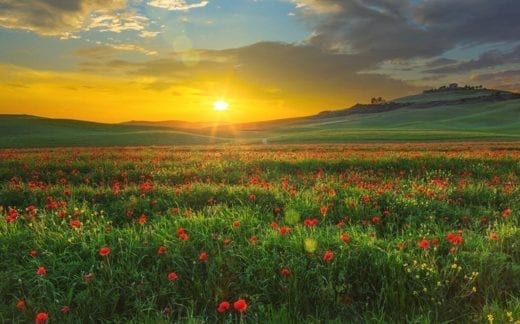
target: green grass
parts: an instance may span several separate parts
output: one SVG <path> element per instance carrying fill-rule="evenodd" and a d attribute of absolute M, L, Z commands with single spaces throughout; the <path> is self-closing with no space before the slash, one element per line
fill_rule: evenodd
<path fill-rule="evenodd" d="M 435 144 L 324 146 L 216 146 L 212 147 L 100 148 L 0 151 L 0 217 L 17 214 L 15 221 L 0 221 L 0 322 L 33 322 L 37 312 L 47 312 L 51 323 L 106 322 L 124 323 L 210 322 L 291 323 L 295 322 L 380 323 L 425 323 L 486 322 L 491 315 L 497 323 L 520 320 L 520 228 L 520 152 L 518 143 L 486 144 L 445 143 Z M 216 309 L 223 300 L 232 302 L 244 298 L 249 306 L 243 315 L 232 309 L 221 314 Z M 451 232 L 463 238 L 457 245 L 446 238 Z M 99 256 L 99 248 L 106 246 L 112 250 L 108 256 Z M 422 250 L 417 244 L 425 238 L 430 245 Z M 314 227 L 305 226 L 307 219 L 319 221 Z M 180 239 L 180 227 L 190 236 L 185 240 Z M 169 272 L 176 272 L 178 280 L 168 281 Z M 330 261 L 322 259 L 328 250 L 334 254 Z M 78 229 L 71 226 L 71 219 L 82 222 Z M 45 267 L 46 275 L 36 275 L 37 268 Z M 15 307 L 20 300 L 25 300 L 25 309 Z M 200 260 L 200 253 L 207 252 L 208 260 Z M 165 254 L 157 254 L 160 246 L 167 248 Z M 283 268 L 289 269 L 288 277 L 280 273 Z M 69 306 L 70 312 L 62 313 L 62 306 Z M 280 234 L 283 227 L 291 229 L 284 235 Z M 92 274 L 92 281 L 84 281 L 87 274 Z M 349 242 L 342 240 L 342 234 L 348 234 Z M 31 204 L 37 209 L 34 213 L 28 211 Z"/>

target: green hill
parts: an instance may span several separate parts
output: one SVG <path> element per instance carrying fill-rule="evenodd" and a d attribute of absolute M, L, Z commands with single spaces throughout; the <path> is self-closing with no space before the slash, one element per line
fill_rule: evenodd
<path fill-rule="evenodd" d="M 164 127 L 157 127 L 130 125 L 106 124 L 64 119 L 53 119 L 22 115 L 0 115 L 0 147 L 7 148 L 42 147 L 81 146 L 109 146 L 152 145 L 197 144 L 221 143 L 230 139 L 209 136 L 202 134 L 191 133 L 182 129 L 175 129 Z"/>
<path fill-rule="evenodd" d="M 203 123 L 165 122 L 134 122 L 118 124 L 105 124 L 71 120 L 43 118 L 23 115 L 0 115 L 0 147 L 6 148 L 29 147 L 166 145 L 189 144 L 240 143 L 294 143 L 388 141 L 493 140 L 520 141 L 520 95 L 508 92 L 484 89 L 460 89 L 454 90 L 437 91 L 396 99 L 389 103 L 365 105 L 359 104 L 347 109 L 328 111 L 308 117 L 231 125 L 208 126 Z"/>

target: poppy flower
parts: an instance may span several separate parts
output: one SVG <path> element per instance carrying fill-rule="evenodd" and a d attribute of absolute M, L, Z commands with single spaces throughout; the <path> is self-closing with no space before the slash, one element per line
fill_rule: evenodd
<path fill-rule="evenodd" d="M 285 235 L 289 233 L 290 233 L 291 229 L 290 227 L 284 226 L 285 227 L 281 227 L 279 230 L 279 234 L 281 235 Z"/>
<path fill-rule="evenodd" d="M 174 272 L 170 272 L 168 275 L 168 280 L 170 281 L 174 281 L 178 279 L 178 275 Z"/>
<path fill-rule="evenodd" d="M 203 253 L 200 253 L 199 257 L 199 261 L 203 261 L 202 262 L 207 260 L 208 256 L 206 252 L 201 252 Z"/>
<path fill-rule="evenodd" d="M 147 221 L 148 218 L 147 217 L 145 214 L 143 214 L 139 217 L 138 222 L 140 225 L 144 225 Z"/>
<path fill-rule="evenodd" d="M 111 249 L 109 247 L 105 246 L 99 249 L 99 255 L 103 257 L 107 256 L 111 253 Z"/>
<path fill-rule="evenodd" d="M 223 313 L 229 310 L 230 306 L 230 303 L 227 301 L 222 301 L 219 305 L 217 309 L 217 310 L 219 313 Z"/>
<path fill-rule="evenodd" d="M 423 239 L 421 240 L 417 243 L 417 246 L 423 250 L 427 250 L 429 248 L 430 244 L 429 240 Z"/>
<path fill-rule="evenodd" d="M 325 216 L 327 214 L 328 208 L 326 206 L 322 206 L 320 209 L 320 214 L 321 212 L 322 216 Z"/>
<path fill-rule="evenodd" d="M 46 268 L 42 266 L 38 267 L 38 268 L 36 272 L 36 274 L 42 276 L 46 274 Z"/>
<path fill-rule="evenodd" d="M 29 252 L 29 256 L 33 257 L 33 258 L 37 256 L 38 252 L 36 250 L 32 250 Z"/>
<path fill-rule="evenodd" d="M 25 300 L 18 300 L 16 304 L 16 307 L 19 309 L 24 309 L 26 306 Z"/>
<path fill-rule="evenodd" d="M 506 208 L 508 209 L 503 210 L 501 214 L 503 216 L 501 217 L 507 218 L 509 217 L 512 211 L 510 208 Z"/>
<path fill-rule="evenodd" d="M 496 232 L 492 232 L 491 234 L 490 232 L 489 238 L 490 240 L 497 241 L 499 238 L 498 234 Z"/>
<path fill-rule="evenodd" d="M 166 247 L 161 245 L 158 249 L 157 252 L 157 254 L 162 255 L 166 253 Z"/>
<path fill-rule="evenodd" d="M 256 236 L 252 236 L 249 240 L 251 245 L 256 245 L 257 241 L 258 240 Z"/>
<path fill-rule="evenodd" d="M 93 277 L 93 273 L 89 273 L 83 276 L 83 278 L 84 282 L 88 283 L 88 282 L 92 281 Z"/>
<path fill-rule="evenodd" d="M 82 224 L 81 221 L 80 221 L 76 219 L 71 219 L 69 223 L 70 227 L 75 228 L 80 228 Z"/>
<path fill-rule="evenodd" d="M 342 233 L 340 236 L 341 240 L 345 243 L 349 243 L 351 239 L 349 235 L 346 233 Z"/>
<path fill-rule="evenodd" d="M 241 223 L 240 225 L 240 221 L 236 220 L 234 222 L 233 220 L 232 226 L 236 228 L 240 227 Z"/>
<path fill-rule="evenodd" d="M 287 277 L 291 275 L 291 273 L 289 269 L 287 268 L 282 268 L 280 272 L 281 275 L 285 277 Z"/>
<path fill-rule="evenodd" d="M 378 216 L 374 216 L 372 219 L 372 223 L 375 225 L 377 225 L 380 221 L 380 217 Z"/>
<path fill-rule="evenodd" d="M 313 219 L 305 219 L 304 221 L 304 225 L 307 227 L 311 228 L 315 226 L 319 223 L 319 220 L 315 218 L 311 218 Z"/>
<path fill-rule="evenodd" d="M 246 301 L 244 299 L 240 299 L 236 301 L 235 301 L 233 305 L 234 309 L 238 312 L 241 313 L 245 312 L 248 306 Z"/>
<path fill-rule="evenodd" d="M 62 312 L 60 313 L 66 314 L 70 311 L 70 307 L 66 305 L 62 307 L 60 311 Z"/>
<path fill-rule="evenodd" d="M 453 245 L 461 245 L 463 241 L 463 239 L 462 235 L 458 234 L 455 234 L 451 232 L 446 235 L 446 240 L 450 242 Z"/>
<path fill-rule="evenodd" d="M 44 312 L 41 312 L 36 314 L 35 321 L 36 324 L 44 324 L 48 319 L 48 314 Z"/>
<path fill-rule="evenodd" d="M 334 257 L 334 253 L 331 251 L 326 251 L 323 256 L 323 260 L 327 262 L 328 262 L 332 261 Z"/>

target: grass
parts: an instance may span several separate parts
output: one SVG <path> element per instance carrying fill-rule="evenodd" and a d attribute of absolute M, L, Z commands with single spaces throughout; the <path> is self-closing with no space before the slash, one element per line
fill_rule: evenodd
<path fill-rule="evenodd" d="M 520 147 L 518 143 L 446 143 L 438 144 L 408 144 L 273 146 L 238 146 L 130 148 L 85 148 L 0 151 L 0 213 L 5 220 L 0 223 L 0 322 L 32 322 L 39 311 L 48 314 L 50 322 L 70 323 L 99 321 L 140 323 L 257 322 L 275 323 L 304 322 L 393 322 L 432 323 L 469 322 L 512 322 L 520 320 L 520 254 L 516 248 L 520 242 L 519 218 L 520 204 Z M 243 298 L 248 308 L 240 314 L 232 304 Z M 231 303 L 229 311 L 216 311 L 223 300 Z M 103 246 L 110 249 L 109 255 L 99 255 Z M 38 267 L 45 267 L 45 274 L 37 275 Z M 168 280 L 171 272 L 176 274 L 176 280 Z"/>

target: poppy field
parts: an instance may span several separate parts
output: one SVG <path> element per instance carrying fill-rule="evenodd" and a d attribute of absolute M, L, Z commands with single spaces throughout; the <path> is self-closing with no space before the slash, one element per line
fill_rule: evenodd
<path fill-rule="evenodd" d="M 47 323 L 113 322 L 117 323 L 220 322 L 282 323 L 327 321 L 342 323 L 374 322 L 451 323 L 520 323 L 520 143 L 468 143 L 305 145 L 136 147 L 0 150 L 0 322 Z"/>

